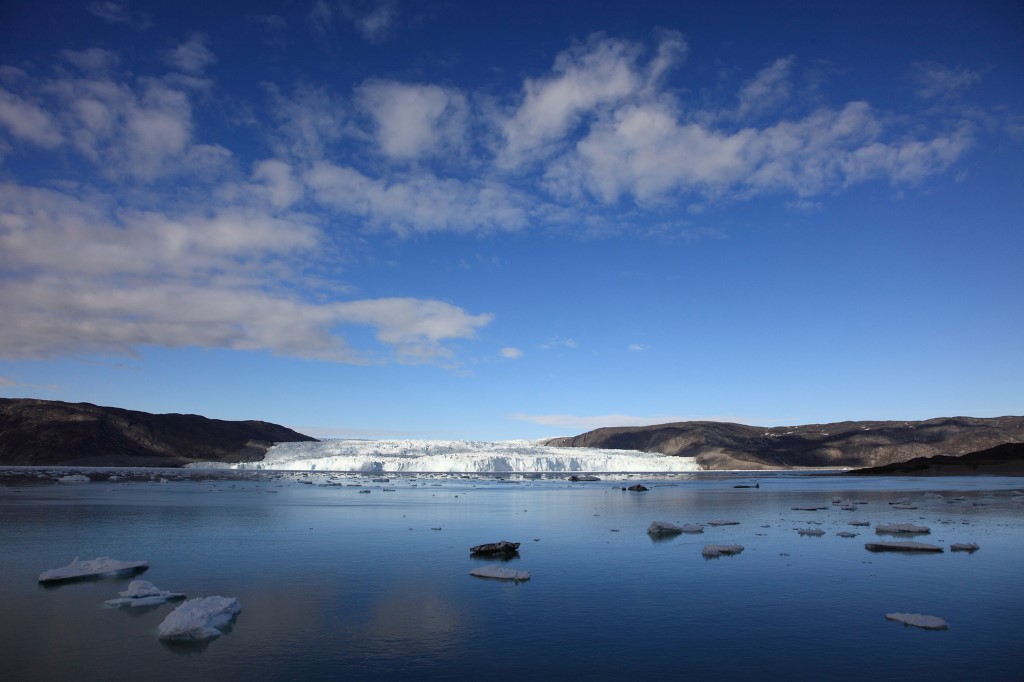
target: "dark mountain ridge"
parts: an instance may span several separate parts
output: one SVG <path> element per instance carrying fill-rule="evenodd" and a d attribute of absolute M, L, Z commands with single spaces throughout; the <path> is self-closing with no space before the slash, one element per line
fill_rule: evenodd
<path fill-rule="evenodd" d="M 223 421 L 190 414 L 156 414 L 84 403 L 71 403 L 32 399 L 0 399 L 0 464 L 9 465 L 132 466 L 177 467 L 196 461 L 240 462 L 261 460 L 269 447 L 278 442 L 315 441 L 315 439 L 279 425 L 261 421 Z"/>
<path fill-rule="evenodd" d="M 953 417 L 914 421 L 854 421 L 794 426 L 758 427 L 732 423 L 695 421 L 636 427 L 604 427 L 572 437 L 548 439 L 545 444 L 554 446 L 636 450 L 696 458 L 698 464 L 707 469 L 759 469 L 789 467 L 870 467 L 937 455 L 959 456 L 1004 444 L 1024 442 L 1024 416 L 1007 416 L 992 418 Z"/>

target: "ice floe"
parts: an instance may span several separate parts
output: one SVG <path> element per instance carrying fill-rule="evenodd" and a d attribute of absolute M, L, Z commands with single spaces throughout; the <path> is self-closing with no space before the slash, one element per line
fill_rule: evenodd
<path fill-rule="evenodd" d="M 876 533 L 883 534 L 926 534 L 930 533 L 930 527 L 918 526 L 911 524 L 876 524 L 875 529 Z"/>
<path fill-rule="evenodd" d="M 707 558 L 713 558 L 725 555 L 733 555 L 738 554 L 744 550 L 743 546 L 737 545 L 707 545 L 702 550 L 702 555 Z"/>
<path fill-rule="evenodd" d="M 149 566 L 148 561 L 121 561 L 105 557 L 99 557 L 94 559 L 81 561 L 76 557 L 69 565 L 62 567 L 45 571 L 39 575 L 38 579 L 40 583 L 67 581 L 88 578 L 139 572 L 146 570 Z"/>
<path fill-rule="evenodd" d="M 703 525 L 695 524 L 685 525 L 681 526 L 666 522 L 660 521 L 653 521 L 647 529 L 647 533 L 653 536 L 662 536 L 675 535 L 683 533 L 699 533 L 703 532 Z"/>
<path fill-rule="evenodd" d="M 943 630 L 948 629 L 948 623 L 941 618 L 929 615 L 896 612 L 884 614 L 886 619 L 902 623 L 907 626 L 913 626 L 925 629 L 938 630 Z"/>
<path fill-rule="evenodd" d="M 490 565 L 472 569 L 468 574 L 477 577 L 501 580 L 518 581 L 527 581 L 531 579 L 530 571 L 521 571 L 496 565 Z"/>
<path fill-rule="evenodd" d="M 177 593 L 161 590 L 151 583 L 144 580 L 135 580 L 130 583 L 127 590 L 119 592 L 120 597 L 105 601 L 104 604 L 111 607 L 137 607 L 158 605 L 170 601 L 184 599 L 186 595 L 182 593 Z"/>
<path fill-rule="evenodd" d="M 857 520 L 848 522 L 848 525 L 855 526 L 870 526 L 870 522 L 866 520 Z"/>
<path fill-rule="evenodd" d="M 738 525 L 739 521 L 729 520 L 714 519 L 707 522 L 707 524 L 713 526 L 734 525 Z"/>
<path fill-rule="evenodd" d="M 829 509 L 825 506 L 795 506 L 790 508 L 791 510 L 798 511 L 817 511 Z"/>
<path fill-rule="evenodd" d="M 858 533 L 855 533 L 847 531 L 841 531 L 836 533 L 837 536 L 845 538 L 852 538 L 858 536 Z"/>
<path fill-rule="evenodd" d="M 910 541 L 901 541 L 899 542 L 880 542 L 866 543 L 865 548 L 871 551 L 899 551 L 922 552 L 933 552 L 940 553 L 944 551 L 941 547 L 925 543 Z"/>
<path fill-rule="evenodd" d="M 797 529 L 798 534 L 804 536 L 814 536 L 816 537 L 825 535 L 825 531 L 820 529 Z"/>
<path fill-rule="evenodd" d="M 163 640 L 180 641 L 204 641 L 218 637 L 229 628 L 241 610 L 239 601 L 235 598 L 215 596 L 191 599 L 180 605 L 161 622 L 157 629 L 158 637 Z"/>
<path fill-rule="evenodd" d="M 88 476 L 81 474 L 64 475 L 56 479 L 58 483 L 65 484 L 73 484 L 88 483 L 92 481 Z"/>
<path fill-rule="evenodd" d="M 979 545 L 975 543 L 955 543 L 950 546 L 950 550 L 956 552 L 962 551 L 964 552 L 973 553 L 979 549 Z"/>

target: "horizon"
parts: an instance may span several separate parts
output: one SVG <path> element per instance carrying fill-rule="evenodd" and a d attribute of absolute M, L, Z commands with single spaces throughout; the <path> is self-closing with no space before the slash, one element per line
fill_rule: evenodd
<path fill-rule="evenodd" d="M 575 2 L 506 6 L 391 0 L 308 0 L 285 7 L 265 0 L 242 3 L 16 0 L 0 7 L 0 395 L 273 423 L 317 438 L 532 441 L 612 428 L 711 420 L 757 427 L 1024 415 L 1024 269 L 1018 264 L 1024 245 L 1024 4 L 1002 1 L 894 6 L 640 2 L 614 8 Z"/>

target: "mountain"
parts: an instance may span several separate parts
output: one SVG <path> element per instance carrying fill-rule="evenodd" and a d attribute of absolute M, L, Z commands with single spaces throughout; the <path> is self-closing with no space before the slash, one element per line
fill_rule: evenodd
<path fill-rule="evenodd" d="M 847 473 L 861 475 L 891 474 L 916 475 L 959 475 L 975 473 L 981 473 L 997 475 L 1024 475 L 1024 443 L 1008 443 L 981 451 L 959 456 L 938 455 L 928 458 L 917 458 L 881 466 L 853 470 Z"/>
<path fill-rule="evenodd" d="M 0 465 L 142 466 L 178 467 L 194 461 L 260 461 L 271 444 L 279 442 L 311 441 L 315 439 L 278 425 L 260 421 L 221 421 L 196 415 L 174 414 L 154 414 L 86 403 L 71 403 L 31 399 L 0 399 Z"/>
<path fill-rule="evenodd" d="M 994 418 L 951 417 L 917 421 L 858 421 L 778 427 L 758 427 L 719 422 L 682 422 L 650 426 L 601 428 L 572 437 L 556 438 L 545 441 L 546 445 L 566 447 L 590 447 L 614 449 L 630 449 L 696 458 L 697 463 L 707 469 L 758 469 L 788 467 L 870 467 L 905 461 L 913 458 L 940 455 L 958 456 L 1003 444 L 1024 442 L 1024 416 L 1007 416 Z"/>

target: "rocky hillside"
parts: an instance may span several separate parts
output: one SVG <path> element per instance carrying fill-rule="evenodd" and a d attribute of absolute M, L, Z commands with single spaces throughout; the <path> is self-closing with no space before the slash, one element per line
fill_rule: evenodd
<path fill-rule="evenodd" d="M 262 459 L 269 446 L 277 442 L 310 441 L 316 440 L 278 425 L 260 421 L 220 421 L 196 415 L 172 414 L 155 414 L 89 404 L 27 399 L 0 399 L 0 465 L 137 466 L 177 467 L 195 461 L 257 461 Z"/>
<path fill-rule="evenodd" d="M 602 428 L 572 437 L 549 439 L 547 445 L 567 447 L 591 447 L 613 449 L 630 449 L 696 458 L 697 462 L 706 469 L 757 469 L 787 467 L 870 467 L 937 455 L 959 456 L 1003 444 L 1024 442 L 1024 417 L 1010 416 L 994 418 L 939 418 L 922 421 L 866 421 L 765 428 L 718 422 L 684 422 L 642 427 L 614 427 Z"/>
<path fill-rule="evenodd" d="M 938 455 L 928 458 L 918 458 L 877 467 L 851 470 L 848 474 L 855 475 L 878 475 L 883 474 L 906 475 L 960 475 L 978 473 L 997 475 L 1024 475 L 1024 443 L 1008 443 L 978 452 L 968 454 L 957 457 L 953 456 Z"/>

